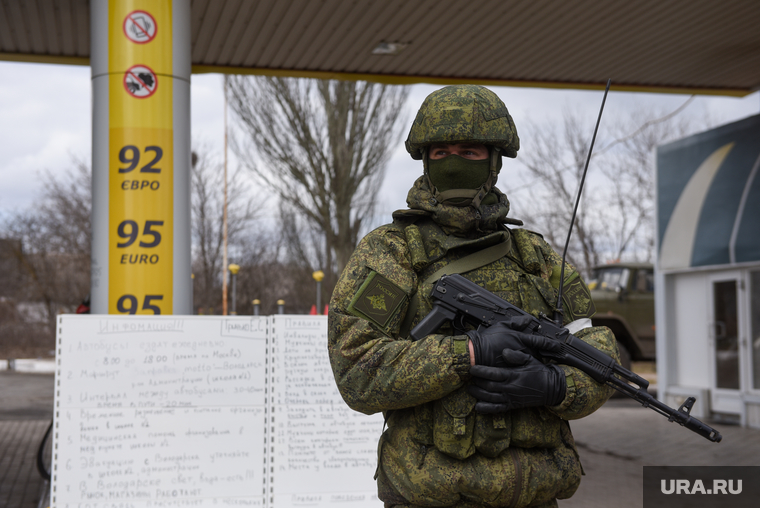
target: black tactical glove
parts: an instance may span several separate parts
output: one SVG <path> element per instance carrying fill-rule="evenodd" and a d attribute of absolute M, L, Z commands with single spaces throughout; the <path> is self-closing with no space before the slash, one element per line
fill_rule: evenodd
<path fill-rule="evenodd" d="M 483 413 L 497 413 L 519 408 L 539 406 L 553 406 L 561 403 L 564 399 L 566 392 L 565 374 L 557 365 L 545 365 L 529 354 L 505 349 L 502 354 L 506 367 L 472 366 L 470 370 L 474 384 L 468 387 L 468 392 L 478 400 L 475 407 L 476 411 Z"/>
<path fill-rule="evenodd" d="M 499 322 L 488 328 L 466 332 L 473 345 L 475 365 L 493 366 L 504 366 L 501 356 L 504 349 L 519 351 L 536 356 L 540 350 L 556 352 L 560 346 L 559 342 L 541 336 L 522 332 L 532 321 L 531 316 L 517 316 L 508 320 Z"/>

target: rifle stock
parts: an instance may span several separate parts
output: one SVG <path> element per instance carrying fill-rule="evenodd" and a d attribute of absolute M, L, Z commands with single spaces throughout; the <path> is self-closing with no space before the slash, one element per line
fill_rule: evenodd
<path fill-rule="evenodd" d="M 433 309 L 410 333 L 411 338 L 416 341 L 434 332 L 449 320 L 462 327 L 466 324 L 476 327 L 487 327 L 516 316 L 531 316 L 531 323 L 523 332 L 545 336 L 559 342 L 560 346 L 557 352 L 535 351 L 533 355 L 540 359 L 548 359 L 580 369 L 598 382 L 610 386 L 656 412 L 714 442 L 720 442 L 722 437 L 719 432 L 689 414 L 696 399 L 691 397 L 677 410 L 659 401 L 647 392 L 648 381 L 618 364 L 613 358 L 574 336 L 566 329 L 545 316 L 537 318 L 457 274 L 442 276 L 434 285 L 431 294 Z"/>

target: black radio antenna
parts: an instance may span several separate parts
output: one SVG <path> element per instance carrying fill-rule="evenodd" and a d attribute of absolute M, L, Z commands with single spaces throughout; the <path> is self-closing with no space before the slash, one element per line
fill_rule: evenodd
<path fill-rule="evenodd" d="M 554 321 L 561 327 L 563 323 L 563 314 L 562 301 L 564 281 L 564 273 L 567 253 L 570 239 L 573 229 L 577 211 L 581 197 L 586 176 L 597 133 L 602 115 L 607 96 L 611 83 L 611 79 L 608 79 L 601 106 L 591 142 L 575 203 L 568 232 L 563 252 L 558 293 L 558 298 L 555 312 L 554 313 Z"/>

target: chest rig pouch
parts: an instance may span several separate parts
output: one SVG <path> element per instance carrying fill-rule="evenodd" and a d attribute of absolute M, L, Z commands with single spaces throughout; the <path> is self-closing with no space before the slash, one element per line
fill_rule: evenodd
<path fill-rule="evenodd" d="M 476 453 L 495 458 L 511 445 L 523 448 L 542 447 L 555 447 L 561 444 L 559 419 L 544 408 L 526 408 L 499 414 L 480 414 L 473 411 L 477 400 L 466 392 L 467 384 L 442 398 L 414 409 L 417 422 L 417 441 L 427 446 L 432 445 L 441 452 L 461 461 Z M 512 231 L 508 239 L 508 255 L 489 260 L 482 256 L 466 256 L 447 264 L 441 262 L 446 256 L 440 256 L 436 263 L 427 258 L 424 238 L 429 235 L 420 232 L 415 224 L 406 228 L 414 266 L 420 276 L 418 293 L 443 274 L 466 273 L 468 278 L 513 303 L 533 313 L 550 312 L 553 307 L 552 300 L 557 295 L 548 279 L 551 273 L 540 251 L 535 249 L 528 236 L 529 232 L 522 230 Z M 421 311 L 424 316 L 426 304 L 422 309 L 415 307 L 413 312 Z"/>

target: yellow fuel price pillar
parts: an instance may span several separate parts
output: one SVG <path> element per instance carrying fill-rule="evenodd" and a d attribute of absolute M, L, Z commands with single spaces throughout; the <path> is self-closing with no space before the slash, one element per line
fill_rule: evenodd
<path fill-rule="evenodd" d="M 92 25 L 93 125 L 93 238 L 91 304 L 93 313 L 123 314 L 190 314 L 192 307 L 192 292 L 190 268 L 189 123 L 190 50 L 189 29 L 189 0 L 93 0 L 91 4 Z"/>

